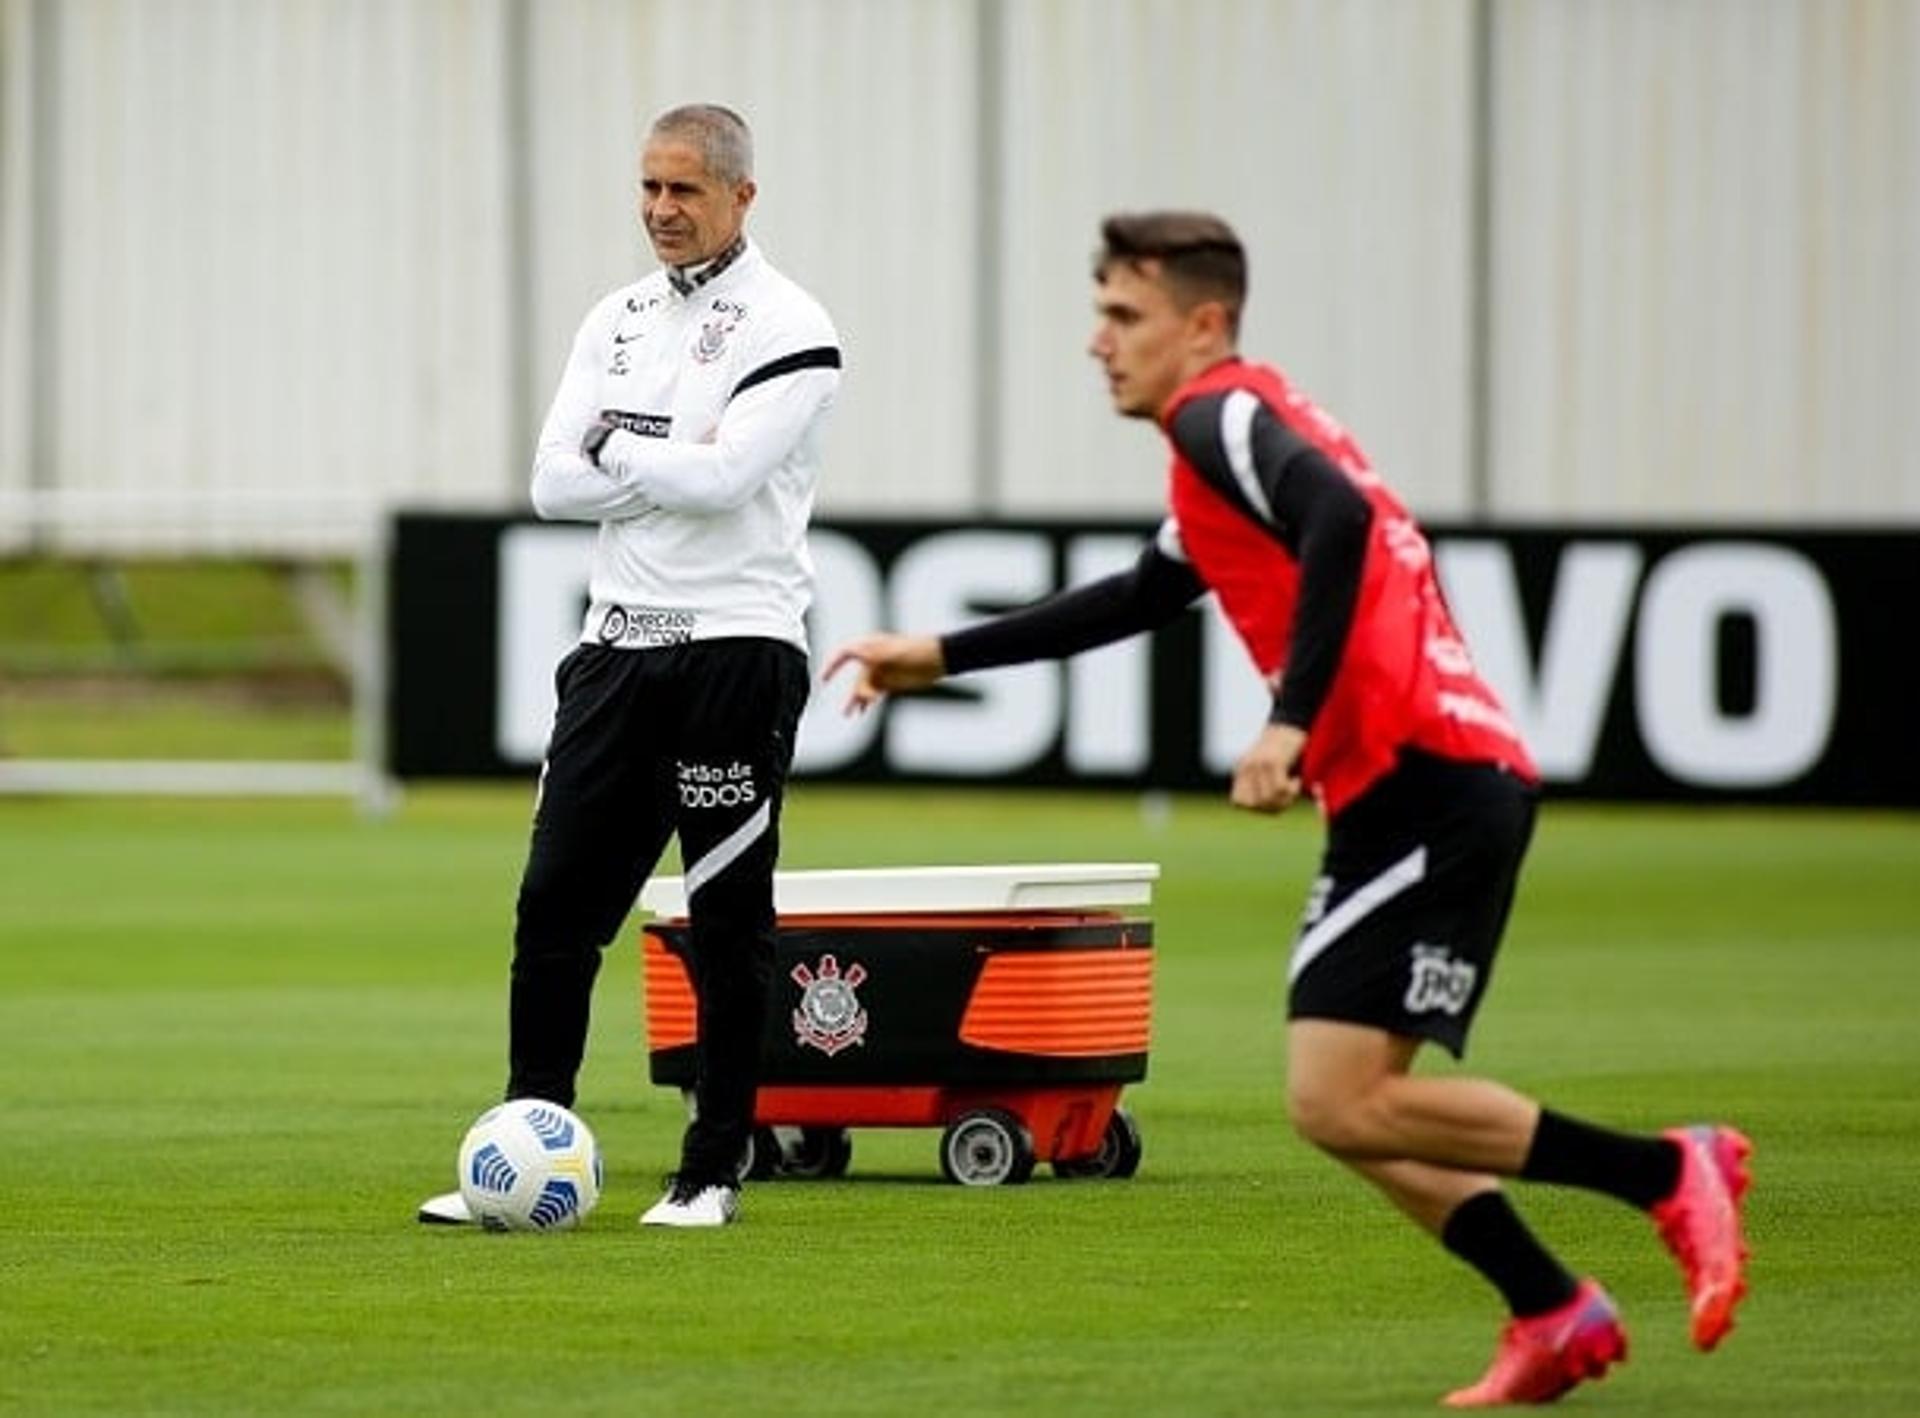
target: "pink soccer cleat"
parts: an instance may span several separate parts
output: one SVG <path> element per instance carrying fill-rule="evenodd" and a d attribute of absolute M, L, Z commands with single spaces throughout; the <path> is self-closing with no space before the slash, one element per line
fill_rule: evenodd
<path fill-rule="evenodd" d="M 1611 1365 L 1627 1358 L 1627 1338 L 1612 1300 L 1595 1280 L 1582 1280 L 1571 1301 L 1541 1315 L 1513 1319 L 1504 1327 L 1491 1367 L 1477 1383 L 1448 1394 L 1442 1401 L 1450 1409 L 1550 1403 L 1583 1381 L 1600 1379 Z"/>
<path fill-rule="evenodd" d="M 1663 1133 L 1682 1150 L 1681 1172 L 1673 1193 L 1650 1209 L 1662 1238 L 1681 1266 L 1691 1300 L 1691 1337 L 1697 1349 L 1710 1352 L 1733 1327 L 1735 1308 L 1747 1291 L 1744 1269 L 1749 1252 L 1743 1238 L 1739 1205 L 1752 1180 L 1747 1162 L 1753 1147 L 1748 1138 L 1730 1126 L 1698 1125 Z"/>

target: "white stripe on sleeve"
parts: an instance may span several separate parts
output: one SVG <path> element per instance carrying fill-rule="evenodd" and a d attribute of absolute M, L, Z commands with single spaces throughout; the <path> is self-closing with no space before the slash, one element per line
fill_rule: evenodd
<path fill-rule="evenodd" d="M 1163 520 L 1155 534 L 1155 542 L 1158 549 L 1162 554 L 1175 561 L 1185 564 L 1191 563 L 1185 547 L 1177 520 L 1170 516 Z"/>
<path fill-rule="evenodd" d="M 1251 453 L 1251 425 L 1261 403 L 1253 394 L 1243 389 L 1237 389 L 1226 395 L 1221 404 L 1220 429 L 1222 443 L 1231 470 L 1244 496 L 1262 519 L 1270 525 L 1275 524 L 1275 518 L 1265 491 L 1258 478 Z"/>

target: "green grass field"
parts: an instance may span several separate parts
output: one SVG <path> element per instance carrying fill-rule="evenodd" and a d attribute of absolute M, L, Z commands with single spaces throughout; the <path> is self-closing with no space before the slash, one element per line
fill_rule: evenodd
<path fill-rule="evenodd" d="M 0 758 L 346 759 L 353 755 L 349 684 L 300 610 L 291 567 L 246 560 L 147 559 L 94 563 L 68 559 L 0 557 Z M 335 565 L 317 573 L 351 609 L 351 572 Z"/>
<path fill-rule="evenodd" d="M 834 791 L 802 785 L 789 807 L 787 866 L 1139 858 L 1163 863 L 1152 1073 L 1128 1094 L 1148 1149 L 1136 1180 L 966 1191 L 940 1181 L 932 1132 L 859 1132 L 849 1179 L 751 1188 L 745 1224 L 722 1233 L 642 1233 L 633 1222 L 672 1162 L 681 1104 L 646 1081 L 632 932 L 609 954 L 580 1101 L 609 1158 L 603 1205 L 577 1234 L 504 1237 L 417 1227 L 413 1204 L 450 1183 L 456 1142 L 501 1079 L 507 921 L 524 838 L 525 792 L 416 792 L 393 821 L 365 822 L 338 803 L 0 801 L 0 1078 L 9 1133 L 0 1166 L 0 1412 L 52 1414 L 1072 1414 L 1420 1414 L 1485 1364 L 1500 1316 L 1491 1291 L 1285 1130 L 1280 1103 L 1283 948 L 1318 846 L 1309 816 L 1267 824 L 1185 797 L 1161 823 L 1124 797 Z M 1632 1360 L 1567 1407 L 1614 1414 L 1916 1414 L 1920 1401 L 1911 1345 L 1920 1322 L 1920 825 L 1911 817 L 1583 809 L 1551 805 L 1471 1061 L 1567 1109 L 1636 1127 L 1726 1115 L 1756 1138 L 1754 1296 L 1719 1354 L 1689 1351 L 1680 1281 L 1641 1217 L 1588 1196 L 1525 1188 L 1526 1212 L 1578 1268 L 1600 1274 L 1627 1310 Z"/>

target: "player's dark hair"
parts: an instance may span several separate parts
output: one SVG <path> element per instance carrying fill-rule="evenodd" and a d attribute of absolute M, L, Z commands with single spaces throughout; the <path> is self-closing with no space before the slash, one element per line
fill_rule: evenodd
<path fill-rule="evenodd" d="M 1101 223 L 1102 246 L 1094 258 L 1094 276 L 1100 280 L 1116 264 L 1144 272 L 1153 266 L 1184 308 L 1203 300 L 1219 301 L 1227 311 L 1230 332 L 1236 336 L 1247 290 L 1247 262 L 1244 247 L 1230 225 L 1216 215 L 1201 212 L 1159 211 L 1112 214 Z"/>

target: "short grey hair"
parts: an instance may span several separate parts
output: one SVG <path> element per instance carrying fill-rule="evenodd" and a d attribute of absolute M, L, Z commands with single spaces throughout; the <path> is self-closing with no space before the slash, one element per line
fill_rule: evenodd
<path fill-rule="evenodd" d="M 716 104 L 688 104 L 669 109 L 654 120 L 650 130 L 649 138 L 668 138 L 687 142 L 701 151 L 706 171 L 722 183 L 735 184 L 751 179 L 753 174 L 753 139 L 746 121 L 735 110 Z"/>

